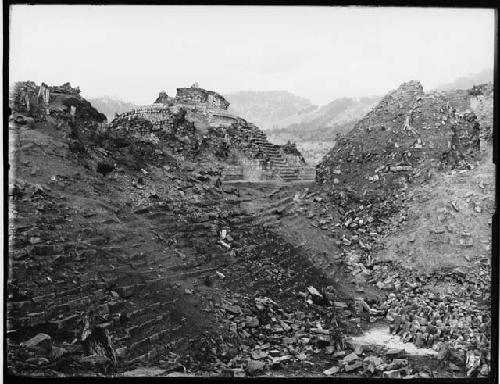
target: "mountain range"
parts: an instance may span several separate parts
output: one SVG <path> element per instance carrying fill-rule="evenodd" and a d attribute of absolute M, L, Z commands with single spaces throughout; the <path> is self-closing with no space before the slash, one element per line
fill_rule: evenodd
<path fill-rule="evenodd" d="M 441 85 L 435 88 L 435 90 L 441 91 L 459 89 L 467 89 L 472 88 L 473 85 L 477 85 L 486 83 L 493 82 L 494 76 L 493 69 L 485 69 L 476 73 L 470 74 L 457 78 L 453 82 Z"/>
<path fill-rule="evenodd" d="M 297 96 L 287 91 L 241 91 L 239 92 L 223 95 L 230 102 L 229 111 L 257 125 L 262 129 L 267 130 L 282 128 L 300 120 L 305 115 L 319 108 L 312 104 L 308 99 Z"/>
<path fill-rule="evenodd" d="M 139 106 L 130 102 L 126 102 L 116 97 L 106 96 L 101 96 L 103 97 L 87 98 L 90 103 L 95 108 L 100 112 L 106 115 L 108 122 L 111 122 L 114 118 L 116 114 L 120 114 L 131 110 Z"/>

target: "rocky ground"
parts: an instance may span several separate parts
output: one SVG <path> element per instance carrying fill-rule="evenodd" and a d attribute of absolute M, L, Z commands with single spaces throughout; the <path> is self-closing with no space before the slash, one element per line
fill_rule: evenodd
<path fill-rule="evenodd" d="M 185 373 L 230 375 L 253 374 L 311 358 L 328 346 L 339 349 L 342 341 L 334 314 L 326 306 L 312 303 L 316 289 L 328 286 L 326 277 L 305 257 L 304 252 L 268 230 L 263 222 L 240 207 L 244 200 L 233 186 L 217 187 L 217 171 L 188 163 L 137 170 L 118 165 L 114 171 L 105 176 L 96 172 L 99 156 L 108 155 L 103 147 L 81 140 L 90 156 L 76 152 L 67 127 L 50 118 L 47 122 L 28 124 L 10 123 L 12 178 L 9 190 L 11 219 L 8 294 L 8 366 L 13 374 L 58 376 L 122 374 L 138 368 L 154 366 L 166 373 L 179 370 Z"/>
<path fill-rule="evenodd" d="M 100 141 L 92 121 L 78 120 L 74 126 L 63 112 L 44 121 L 21 118 L 10 122 L 11 171 L 9 189 L 9 277 L 7 289 L 7 363 L 10 374 L 59 377 L 70 376 L 325 376 L 411 378 L 487 376 L 491 365 L 490 277 L 491 273 L 491 216 L 494 211 L 492 151 L 487 144 L 475 157 L 458 168 L 433 166 L 433 161 L 414 162 L 412 168 L 368 167 L 366 176 L 356 177 L 356 161 L 330 171 L 332 179 L 326 184 L 220 182 L 220 171 L 214 164 L 176 160 L 159 147 L 142 157 L 137 144 L 133 154 Z M 399 343 L 367 342 L 363 338 L 381 328 Z M 349 147 L 353 160 L 357 152 Z M 419 354 L 425 347 L 431 352 Z"/>
<path fill-rule="evenodd" d="M 308 258 L 329 276 L 332 290 L 342 295 L 344 302 L 333 303 L 336 316 L 348 321 L 340 325 L 346 337 L 346 355 L 333 351 L 329 369 L 319 372 L 321 364 L 308 373 L 322 375 L 343 375 L 352 373 L 378 377 L 399 377 L 412 378 L 485 376 L 489 374 L 491 343 L 490 293 L 491 279 L 491 219 L 494 212 L 493 187 L 493 164 L 491 160 L 491 147 L 487 146 L 472 169 L 459 171 L 451 170 L 434 174 L 428 183 L 408 188 L 398 208 L 385 201 L 375 205 L 368 204 L 349 210 L 342 215 L 329 205 L 323 203 L 329 199 L 329 192 L 313 185 L 296 185 L 254 194 L 245 207 L 249 211 L 254 211 L 271 230 L 306 252 Z M 353 336 L 383 328 L 418 352 L 406 353 L 404 346 L 387 350 L 382 343 L 365 343 Z M 249 194 L 250 186 L 240 185 L 240 189 Z M 429 352 L 425 355 L 418 354 L 425 347 Z"/>

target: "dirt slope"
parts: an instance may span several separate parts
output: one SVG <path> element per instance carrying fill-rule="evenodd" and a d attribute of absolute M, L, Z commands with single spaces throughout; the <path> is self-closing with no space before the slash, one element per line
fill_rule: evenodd
<path fill-rule="evenodd" d="M 57 115 L 25 124 L 26 115 L 9 125 L 12 164 L 9 187 L 9 207 L 11 211 L 7 320 L 8 368 L 15 375 L 50 376 L 136 374 L 135 368 L 154 367 L 166 375 L 176 371 L 206 375 L 255 375 L 269 368 L 300 370 L 304 360 L 319 361 L 318 370 L 328 364 L 328 354 L 339 348 L 342 338 L 339 332 L 345 313 L 336 314 L 329 299 L 315 305 L 307 291 L 311 285 L 322 291 L 330 284 L 327 276 L 315 267 L 306 253 L 275 233 L 268 231 L 258 218 L 240 207 L 242 201 L 232 189 L 225 192 L 215 184 L 220 172 L 210 164 L 171 161 L 171 153 L 161 153 L 162 162 L 154 161 L 154 151 L 140 152 L 141 146 L 131 138 L 126 144 L 135 145 L 136 153 L 109 150 L 114 147 L 100 140 L 98 124 L 93 121 L 76 119 L 72 128 L 70 114 L 61 109 Z M 115 169 L 105 176 L 96 171 L 102 162 Z M 342 300 L 335 291 L 329 291 L 330 300 Z"/>
<path fill-rule="evenodd" d="M 418 82 L 411 81 L 391 92 L 336 145 L 317 168 L 322 187 L 298 200 L 298 206 L 293 211 L 306 217 L 312 225 L 323 231 L 340 249 L 347 281 L 351 281 L 354 294 L 360 297 L 377 288 L 379 300 L 367 302 L 369 307 L 355 313 L 363 328 L 385 327 L 395 336 L 420 348 L 427 347 L 439 353 L 437 358 L 415 359 L 408 355 L 408 361 L 383 374 L 406 378 L 488 376 L 491 362 L 491 305 L 490 301 L 491 267 L 491 227 L 489 223 L 495 209 L 493 191 L 493 165 L 491 161 L 491 150 L 486 141 L 482 141 L 479 149 L 479 137 L 487 138 L 492 119 L 486 108 L 479 106 L 480 120 L 471 112 L 473 95 L 467 90 L 425 95 Z M 359 359 L 374 359 L 370 352 L 356 353 Z M 383 322 L 372 314 L 385 313 Z M 485 99 L 483 104 L 488 105 L 492 99 Z M 376 356 L 388 357 L 382 352 Z"/>
<path fill-rule="evenodd" d="M 352 160 L 342 163 L 339 183 L 336 163 L 327 173 L 326 185 L 250 183 L 217 184 L 220 171 L 211 163 L 201 161 L 180 138 L 173 138 L 163 145 L 145 144 L 138 138 L 100 135 L 100 126 L 85 114 L 72 125 L 69 112 L 61 107 L 54 116 L 9 125 L 12 167 L 9 184 L 9 208 L 11 213 L 7 317 L 8 369 L 16 375 L 162 375 L 192 374 L 210 376 L 301 375 L 333 375 L 406 378 L 486 376 L 491 362 L 489 302 L 489 259 L 485 258 L 487 216 L 492 212 L 492 169 L 486 154 L 462 158 L 459 169 L 438 169 L 438 159 L 416 158 L 410 170 L 395 170 L 375 164 L 362 168 L 374 156 L 396 166 L 403 151 L 393 150 L 372 154 L 386 145 L 376 139 L 366 151 L 350 144 L 343 148 Z M 383 324 L 404 340 L 439 351 L 440 359 L 401 359 L 383 349 L 361 348 L 345 341 L 344 335 L 359 334 L 373 324 Z M 388 122 L 395 121 L 396 135 L 409 145 L 415 142 L 411 132 L 398 131 L 406 119 L 384 115 L 406 109 L 390 103 L 379 110 Z M 446 114 L 440 110 L 447 100 L 441 97 L 431 110 L 418 127 L 423 127 Z M 426 259 L 421 251 L 425 240 L 432 242 L 432 257 Z M 105 163 L 111 171 L 107 176 L 97 173 L 98 165 Z M 182 154 L 191 161 L 176 161 L 173 152 Z M 416 240 L 399 244 L 401 233 Z M 471 259 L 455 257 L 463 247 Z M 397 254 L 398 245 L 414 257 Z M 412 94 L 409 98 L 418 110 L 419 102 Z M 446 266 L 466 266 L 452 271 Z M 445 264 L 440 252 L 450 257 Z M 456 96 L 460 104 L 465 95 Z"/>
<path fill-rule="evenodd" d="M 376 255 L 383 259 L 394 260 L 402 260 L 407 265 L 423 271 L 429 271 L 443 267 L 451 267 L 460 266 L 468 268 L 483 258 L 489 258 L 491 250 L 491 221 L 494 211 L 494 163 L 492 163 L 491 145 L 482 155 L 482 159 L 473 170 L 452 171 L 437 176 L 427 184 L 420 185 L 413 192 L 413 196 L 406 206 L 406 220 L 384 238 L 385 248 Z"/>

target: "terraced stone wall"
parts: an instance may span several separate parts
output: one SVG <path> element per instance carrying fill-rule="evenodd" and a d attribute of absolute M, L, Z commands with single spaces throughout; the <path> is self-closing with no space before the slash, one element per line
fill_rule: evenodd
<path fill-rule="evenodd" d="M 165 106 L 161 104 L 154 104 L 141 107 L 122 114 L 117 119 L 122 119 L 131 120 L 136 117 L 144 118 L 149 121 L 153 124 L 153 131 L 160 130 L 170 131 L 173 126 L 173 114 L 169 107 Z"/>
<path fill-rule="evenodd" d="M 300 153 L 288 153 L 282 146 L 271 144 L 267 139 L 265 134 L 256 126 L 221 109 L 214 109 L 203 103 L 196 105 L 188 104 L 187 96 L 182 102 L 177 102 L 173 105 L 158 103 L 141 107 L 120 115 L 118 119 L 133 120 L 136 116 L 152 123 L 152 133 L 159 131 L 172 132 L 175 115 L 182 108 L 187 110 L 186 119 L 194 123 L 198 133 L 208 137 L 209 144 L 215 148 L 226 145 L 227 148 L 234 148 L 245 155 L 239 159 L 240 164 L 236 167 L 232 165 L 228 165 L 224 174 L 225 180 L 274 180 L 281 181 L 304 180 L 315 180 L 315 168 L 306 165 Z M 201 99 L 200 93 L 189 89 L 184 95 L 191 95 L 193 100 Z"/>
<path fill-rule="evenodd" d="M 177 101 L 181 102 L 185 102 L 199 104 L 205 104 L 210 107 L 214 108 L 218 108 L 226 110 L 230 104 L 222 96 L 217 93 L 213 91 L 208 91 L 204 89 L 195 87 L 190 88 L 177 88 L 177 93 L 176 97 Z"/>

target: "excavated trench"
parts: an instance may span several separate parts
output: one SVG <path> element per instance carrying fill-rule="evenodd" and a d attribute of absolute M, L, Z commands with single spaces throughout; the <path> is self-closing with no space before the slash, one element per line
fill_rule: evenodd
<path fill-rule="evenodd" d="M 334 287 L 337 297 L 350 304 L 361 296 L 365 302 L 379 304 L 387 294 L 373 285 L 364 285 L 362 292 L 355 292 L 350 282 L 352 275 L 345 269 L 341 259 L 342 252 L 337 243 L 322 230 L 313 225 L 306 217 L 293 209 L 298 195 L 313 194 L 318 187 L 312 183 L 292 183 L 284 185 L 269 183 L 226 183 L 227 187 L 237 188 L 242 210 L 256 218 L 256 222 L 262 224 L 272 234 L 278 236 L 301 252 L 304 258 L 316 268 L 317 273 L 325 276 L 327 284 Z M 393 333 L 389 323 L 384 319 L 373 320 L 370 316 L 362 313 L 358 327 L 352 327 L 348 320 L 343 324 L 342 331 L 348 345 L 355 351 L 363 351 L 374 356 L 385 356 L 393 351 L 405 356 L 406 366 L 415 372 L 428 372 L 435 377 L 440 376 L 451 376 L 446 361 L 437 350 L 424 346 L 417 346 L 414 342 L 404 341 L 402 337 Z M 300 371 L 301 375 L 321 375 L 320 365 L 314 369 Z M 466 374 L 454 365 L 454 377 L 462 377 Z M 274 372 L 268 372 L 269 376 L 284 375 Z M 451 359 L 461 366 L 463 362 Z M 293 367 L 289 367 L 289 372 L 293 372 Z M 346 370 L 345 376 L 351 376 Z"/>
<path fill-rule="evenodd" d="M 201 374 L 220 371 L 216 364 L 230 364 L 231 359 L 238 359 L 232 366 L 245 365 L 250 353 L 242 347 L 254 348 L 260 340 L 281 344 L 273 332 L 244 325 L 256 316 L 266 326 L 279 316 L 290 324 L 296 311 L 302 307 L 307 319 L 296 320 L 308 326 L 313 317 L 328 318 L 328 311 L 311 309 L 299 292 L 306 292 L 309 285 L 321 289 L 331 282 L 309 258 L 307 250 L 272 229 L 281 202 L 272 208 L 269 215 L 245 210 L 245 199 L 253 199 L 278 188 L 264 183 L 239 186 L 240 193 L 223 193 L 187 174 L 153 170 L 148 175 L 125 168 L 104 179 L 69 152 L 56 127 L 48 123 L 43 130 L 10 126 L 12 163 L 16 165 L 10 193 L 11 239 L 8 320 L 9 369 L 16 375 L 87 375 L 120 373 L 147 366 L 160 366 L 165 371 L 182 369 Z M 82 336 L 89 327 L 98 333 L 109 332 L 118 362 L 113 370 L 101 364 L 101 358 L 81 349 Z M 45 356 L 23 344 L 40 334 L 50 335 L 51 352 Z M 270 316 L 255 308 L 255 301 L 273 299 L 281 312 Z M 221 226 L 232 236 L 230 251 L 217 242 Z M 233 307 L 243 307 L 243 314 L 232 314 L 225 306 L 229 301 Z M 91 349 L 98 351 L 97 344 L 106 342 L 104 338 L 96 336 L 97 343 Z"/>
<path fill-rule="evenodd" d="M 295 210 L 301 195 L 310 199 L 319 187 L 313 183 L 224 182 L 220 194 L 190 175 L 186 178 L 165 173 L 138 174 L 145 182 L 139 186 L 134 182 L 139 176 L 127 170 L 105 180 L 79 166 L 69 167 L 63 150 L 48 139 L 44 132 L 23 130 L 22 141 L 11 146 L 31 145 L 17 161 L 17 176 L 27 180 L 26 192 L 8 208 L 16 207 L 15 237 L 11 268 L 21 290 L 9 296 L 9 345 L 17 373 L 73 374 L 102 372 L 87 356 L 73 364 L 70 357 L 82 355 L 77 342 L 81 336 L 83 315 L 91 304 L 103 319 L 99 328 L 107 329 L 112 337 L 118 361 L 115 373 L 132 376 L 145 367 L 157 368 L 155 375 L 178 371 L 204 375 L 234 375 L 250 361 L 261 361 L 263 354 L 273 368 L 264 374 L 322 375 L 322 371 L 331 367 L 333 349 L 338 338 L 335 332 L 341 332 L 351 344 L 363 344 L 365 349 L 400 348 L 406 350 L 414 367 L 429 365 L 439 370 L 438 361 L 389 334 L 385 322 L 372 323 L 367 315 L 357 324 L 341 313 L 354 308 L 355 297 L 361 297 L 368 303 L 376 303 L 384 293 L 369 284 L 360 292 L 355 291 L 339 245 L 304 214 Z M 53 334 L 54 350 L 65 354 L 66 361 L 52 361 L 44 368 L 45 361 L 26 353 L 20 344 L 40 332 Z M 329 305 L 314 301 L 316 292 L 328 289 Z M 161 190 L 173 185 L 182 193 L 180 201 L 171 202 L 172 190 Z M 225 228 L 232 239 L 217 243 L 221 228 Z M 39 164 L 40 169 L 33 173 L 32 164 Z M 193 194 L 202 191 L 205 185 L 207 194 Z M 30 140 L 45 144 L 33 146 Z"/>

